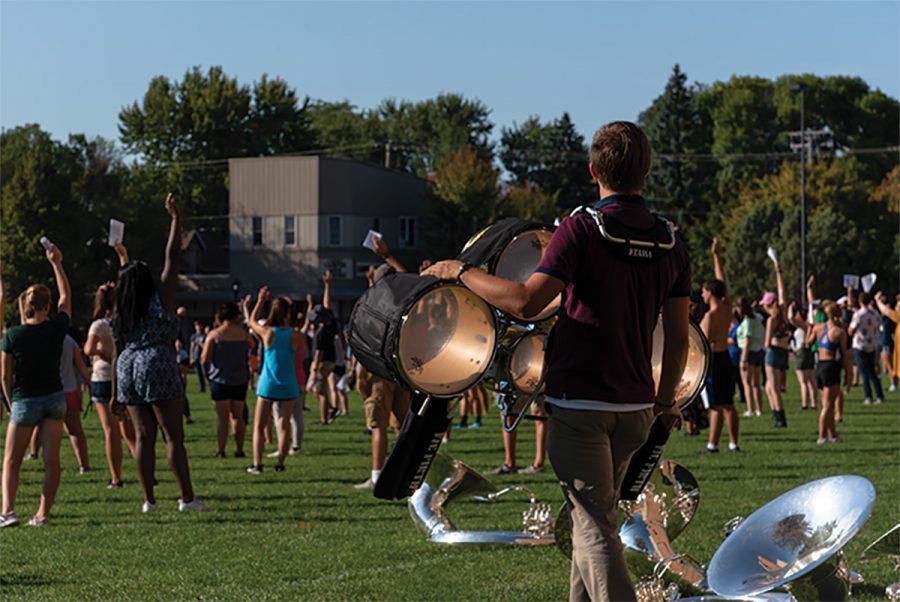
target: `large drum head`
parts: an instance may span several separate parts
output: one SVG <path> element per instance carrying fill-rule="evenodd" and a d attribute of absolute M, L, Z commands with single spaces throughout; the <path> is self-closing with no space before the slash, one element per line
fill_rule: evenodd
<path fill-rule="evenodd" d="M 495 350 L 496 332 L 493 312 L 489 305 L 466 288 L 453 284 L 445 284 L 426 291 L 403 317 L 399 338 L 396 363 L 403 378 L 416 390 L 439 397 L 451 397 L 462 393 L 480 380 L 490 364 Z"/>
<path fill-rule="evenodd" d="M 499 254 L 492 268 L 491 273 L 498 277 L 522 283 L 526 282 L 538 266 L 552 237 L 552 231 L 542 228 L 534 228 L 523 232 L 514 237 Z M 561 301 L 561 295 L 552 301 L 537 315 L 527 321 L 532 322 L 537 322 L 545 320 L 557 312 Z M 521 319 L 520 315 L 514 317 Z"/>
<path fill-rule="evenodd" d="M 509 373 L 513 385 L 517 390 L 526 395 L 534 393 L 541 384 L 544 364 L 544 350 L 546 338 L 546 334 L 539 332 L 533 332 L 524 336 L 515 344 L 510 360 Z"/>
<path fill-rule="evenodd" d="M 710 357 L 709 345 L 705 336 L 700 329 L 694 322 L 689 322 L 689 349 L 685 369 L 680 383 L 676 389 L 675 396 L 675 401 L 683 410 L 697 396 L 705 383 L 709 365 Z M 651 362 L 653 379 L 658 387 L 661 374 L 664 339 L 662 320 L 661 316 L 653 333 Z"/>

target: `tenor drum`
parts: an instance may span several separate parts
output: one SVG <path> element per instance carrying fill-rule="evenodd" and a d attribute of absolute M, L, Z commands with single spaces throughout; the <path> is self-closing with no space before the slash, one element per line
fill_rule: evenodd
<path fill-rule="evenodd" d="M 544 353 L 545 352 L 546 334 L 540 331 L 533 331 L 520 337 L 516 342 L 512 350 L 509 363 L 509 371 L 510 381 L 517 391 L 529 396 L 543 386 Z"/>
<path fill-rule="evenodd" d="M 710 357 L 710 351 L 708 341 L 698 325 L 691 321 L 689 325 L 689 343 L 688 356 L 683 374 L 675 393 L 675 401 L 682 410 L 692 403 L 704 386 L 709 367 Z M 653 333 L 651 363 L 654 382 L 658 388 L 661 376 L 664 339 L 662 320 L 661 316 Z"/>
<path fill-rule="evenodd" d="M 541 224 L 525 222 L 514 218 L 507 218 L 488 227 L 476 234 L 467 242 L 458 258 L 480 267 L 489 273 L 498 277 L 522 283 L 528 280 L 540 263 L 553 234 L 553 227 Z M 544 309 L 535 316 L 526 319 L 521 316 L 513 315 L 516 320 L 532 323 L 544 321 L 556 313 L 561 303 L 561 295 L 549 303 Z"/>
<path fill-rule="evenodd" d="M 480 381 L 493 360 L 496 344 L 495 313 L 488 304 L 464 287 L 412 274 L 393 274 L 384 277 L 366 291 L 354 307 L 350 320 L 350 344 L 362 364 L 373 373 L 387 379 L 406 383 L 413 391 L 437 397 L 454 397 Z"/>

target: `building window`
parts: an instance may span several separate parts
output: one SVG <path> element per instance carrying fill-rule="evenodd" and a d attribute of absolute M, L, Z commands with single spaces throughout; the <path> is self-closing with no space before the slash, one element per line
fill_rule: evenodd
<path fill-rule="evenodd" d="M 342 245 L 342 220 L 341 216 L 328 216 L 328 233 L 327 238 L 329 246 L 338 246 Z"/>
<path fill-rule="evenodd" d="M 402 247 L 410 248 L 415 246 L 415 218 L 411 217 L 400 217 L 400 229 L 399 246 Z"/>
<path fill-rule="evenodd" d="M 262 217 L 253 216 L 252 219 L 252 246 L 261 246 L 263 243 L 263 222 Z"/>
<path fill-rule="evenodd" d="M 295 221 L 295 216 L 284 216 L 284 246 L 292 246 L 296 244 Z"/>

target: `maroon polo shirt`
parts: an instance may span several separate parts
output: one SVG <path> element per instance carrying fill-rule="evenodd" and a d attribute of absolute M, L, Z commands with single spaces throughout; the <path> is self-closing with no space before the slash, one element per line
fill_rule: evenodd
<path fill-rule="evenodd" d="M 651 372 L 652 335 L 663 303 L 670 297 L 689 297 L 691 281 L 690 261 L 685 245 L 681 240 L 660 260 L 653 262 L 632 262 L 617 258 L 609 250 L 594 221 L 589 215 L 582 214 L 564 219 L 555 232 L 537 271 L 553 276 L 565 284 L 563 304 L 551 336 L 546 365 L 546 397 L 633 404 L 655 402 L 655 388 Z M 615 195 L 598 204 L 599 210 L 632 228 L 647 229 L 652 227 L 655 219 L 639 196 Z"/>

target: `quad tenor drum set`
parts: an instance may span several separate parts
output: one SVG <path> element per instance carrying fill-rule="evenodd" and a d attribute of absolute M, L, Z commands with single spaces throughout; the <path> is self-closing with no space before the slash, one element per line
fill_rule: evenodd
<path fill-rule="evenodd" d="M 492 390 L 506 430 L 513 431 L 543 393 L 544 352 L 562 294 L 531 319 L 498 310 L 460 284 L 403 273 L 384 277 L 367 290 L 355 306 L 350 320 L 350 340 L 355 354 L 371 373 L 409 387 L 413 394 L 413 405 L 374 492 L 378 498 L 407 500 L 412 519 L 431 543 L 467 545 L 554 545 L 565 554 L 571 554 L 571 527 L 565 504 L 555 517 L 548 504 L 538 504 L 533 493 L 522 485 L 499 489 L 464 462 L 438 451 L 441 437 L 448 427 L 455 400 L 470 388 L 484 382 Z M 677 600 L 843 600 L 862 578 L 848 569 L 841 550 L 862 528 L 874 507 L 875 491 L 870 481 L 849 474 L 817 480 L 788 491 L 747 517 L 731 522 L 726 538 L 707 565 L 674 549 L 673 542 L 697 516 L 701 487 L 687 467 L 661 457 L 669 429 L 658 419 L 644 448 L 635 454 L 621 493 L 619 533 L 641 602 Z M 554 227 L 510 218 L 491 225 L 469 239 L 458 258 L 501 278 L 523 282 L 535 271 L 552 237 Z M 530 499 L 519 531 L 475 531 L 458 528 L 448 514 L 448 507 L 461 498 L 489 502 L 516 491 Z M 691 322 L 687 365 L 675 398 L 683 410 L 696 401 L 705 382 L 711 353 L 704 334 Z M 869 557 L 892 555 L 900 567 L 900 524 L 866 549 Z M 654 332 L 651 362 L 655 381 L 659 383 L 664 338 L 660 320 Z M 899 582 L 884 590 L 889 599 L 900 600 Z"/>

